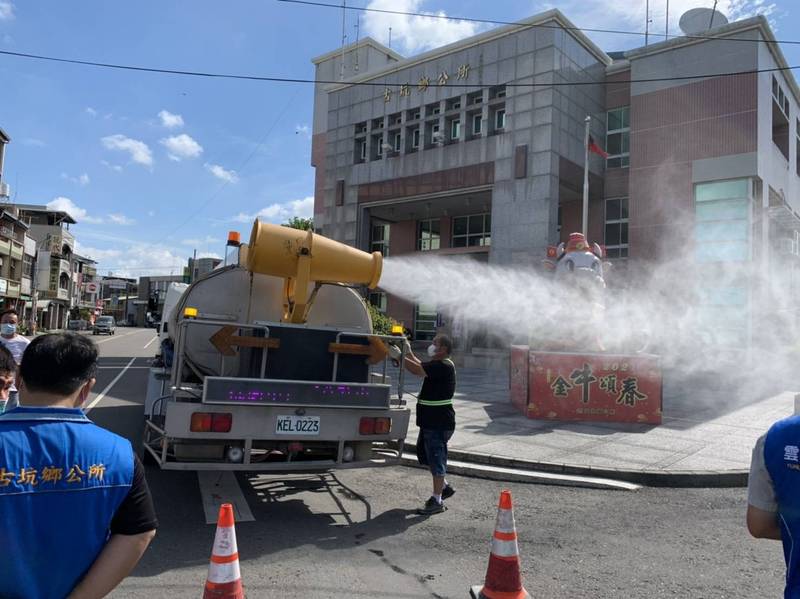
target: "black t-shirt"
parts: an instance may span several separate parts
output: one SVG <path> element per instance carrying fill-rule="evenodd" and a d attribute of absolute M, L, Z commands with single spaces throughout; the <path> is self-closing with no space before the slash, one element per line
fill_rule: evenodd
<path fill-rule="evenodd" d="M 136 535 L 156 529 L 158 525 L 152 499 L 146 479 L 143 466 L 138 456 L 134 455 L 134 470 L 132 483 L 129 493 L 120 505 L 113 518 L 110 527 L 111 534 Z"/>
<path fill-rule="evenodd" d="M 455 366 L 450 359 L 425 362 L 421 364 L 426 374 L 418 398 L 419 400 L 438 401 L 452 399 L 455 391 L 456 381 Z M 418 427 L 439 430 L 453 430 L 455 426 L 455 414 L 452 404 L 440 406 L 429 406 L 418 402 L 416 421 Z"/>

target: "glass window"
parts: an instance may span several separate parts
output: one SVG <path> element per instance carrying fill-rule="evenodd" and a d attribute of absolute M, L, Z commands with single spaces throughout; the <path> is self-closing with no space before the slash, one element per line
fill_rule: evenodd
<path fill-rule="evenodd" d="M 451 129 L 450 134 L 451 140 L 456 140 L 460 139 L 461 123 L 459 119 L 454 119 L 451 123 Z"/>
<path fill-rule="evenodd" d="M 440 250 L 440 219 L 426 219 L 418 222 L 417 249 L 421 251 Z"/>
<path fill-rule="evenodd" d="M 371 228 L 370 245 L 370 252 L 378 251 L 384 256 L 388 256 L 389 252 L 390 230 L 390 224 L 373 224 Z"/>
<path fill-rule="evenodd" d="M 415 128 L 412 132 L 412 148 L 418 148 L 420 144 L 420 130 L 419 128 Z"/>
<path fill-rule="evenodd" d="M 437 311 L 435 306 L 423 305 L 417 305 L 415 308 L 414 331 L 414 340 L 432 340 L 436 334 L 436 329 Z"/>
<path fill-rule="evenodd" d="M 604 243 L 606 250 L 607 257 L 612 259 L 628 257 L 628 198 L 614 198 L 605 200 L 605 210 Z"/>
<path fill-rule="evenodd" d="M 454 216 L 452 230 L 452 247 L 470 247 L 487 246 L 491 245 L 491 218 L 489 213 L 455 217 Z"/>
<path fill-rule="evenodd" d="M 629 107 L 621 107 L 607 112 L 607 121 L 606 150 L 609 155 L 607 159 L 607 168 L 629 167 L 630 143 L 630 111 Z"/>
<path fill-rule="evenodd" d="M 750 250 L 750 220 L 749 179 L 740 179 L 699 184 L 695 186 L 695 217 L 694 234 L 695 260 L 700 263 L 715 262 L 736 262 L 749 260 Z"/>
<path fill-rule="evenodd" d="M 506 112 L 504 109 L 496 110 L 495 117 L 495 129 L 504 129 L 506 125 Z"/>
<path fill-rule="evenodd" d="M 482 125 L 482 114 L 475 114 L 472 119 L 472 129 L 473 135 L 477 135 L 481 133 Z"/>
<path fill-rule="evenodd" d="M 393 142 L 393 148 L 395 152 L 400 152 L 401 146 L 401 135 L 398 133 L 394 135 Z"/>
<path fill-rule="evenodd" d="M 376 307 L 381 312 L 385 313 L 387 308 L 387 298 L 386 293 L 382 292 L 371 292 L 368 297 L 369 303 Z"/>

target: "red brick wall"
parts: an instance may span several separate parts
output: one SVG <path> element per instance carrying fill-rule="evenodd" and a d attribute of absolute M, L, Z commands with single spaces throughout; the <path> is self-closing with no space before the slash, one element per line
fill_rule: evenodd
<path fill-rule="evenodd" d="M 631 101 L 631 154 L 629 174 L 629 253 L 632 258 L 657 259 L 678 245 L 689 243 L 692 237 L 693 211 L 692 160 L 757 151 L 757 76 L 753 74 L 705 80 L 633 97 Z M 623 182 L 619 180 L 610 186 L 607 180 L 607 198 L 609 189 L 622 190 Z"/>

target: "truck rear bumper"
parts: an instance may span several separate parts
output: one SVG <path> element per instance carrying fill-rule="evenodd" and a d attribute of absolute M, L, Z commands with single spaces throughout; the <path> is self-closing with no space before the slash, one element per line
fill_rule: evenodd
<path fill-rule="evenodd" d="M 145 423 L 144 451 L 163 469 L 184 470 L 225 470 L 291 472 L 309 472 L 336 469 L 390 466 L 399 464 L 411 414 L 409 408 L 370 409 L 316 408 L 298 408 L 290 406 L 231 406 L 169 401 L 166 406 L 165 423 L 148 419 Z M 190 431 L 191 416 L 195 412 L 232 414 L 231 431 L 224 433 Z M 276 433 L 278 418 L 299 414 L 319 418 L 319 432 L 313 435 Z M 391 429 L 388 434 L 372 435 L 359 434 L 359 423 L 362 418 L 391 418 Z"/>

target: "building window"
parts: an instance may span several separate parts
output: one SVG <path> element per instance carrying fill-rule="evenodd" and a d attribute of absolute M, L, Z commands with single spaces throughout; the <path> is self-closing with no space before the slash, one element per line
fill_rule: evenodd
<path fill-rule="evenodd" d="M 422 251 L 436 250 L 440 249 L 440 219 L 427 219 L 418 221 L 417 234 L 417 250 Z"/>
<path fill-rule="evenodd" d="M 480 135 L 482 130 L 482 114 L 475 114 L 472 118 L 472 135 Z"/>
<path fill-rule="evenodd" d="M 414 340 L 421 341 L 432 340 L 436 334 L 436 328 L 437 312 L 436 307 L 425 305 L 415 305 L 414 330 Z"/>
<path fill-rule="evenodd" d="M 505 98 L 506 96 L 506 85 L 501 85 L 499 86 L 495 86 L 490 88 L 489 93 L 489 99 L 492 100 L 492 99 Z"/>
<path fill-rule="evenodd" d="M 747 261 L 750 256 L 749 230 L 750 214 L 750 207 L 747 178 L 698 184 L 695 187 L 695 229 L 694 233 L 696 262 L 738 262 Z"/>
<path fill-rule="evenodd" d="M 370 292 L 368 298 L 370 304 L 377 308 L 380 312 L 385 313 L 387 308 L 387 297 L 386 293 L 382 292 Z"/>
<path fill-rule="evenodd" d="M 14 281 L 18 280 L 17 274 L 18 266 L 18 261 L 10 258 L 9 263 L 9 278 Z"/>
<path fill-rule="evenodd" d="M 370 251 L 373 252 L 378 251 L 384 256 L 388 256 L 389 252 L 390 228 L 390 224 L 373 224 L 371 228 L 370 243 Z"/>
<path fill-rule="evenodd" d="M 23 257 L 23 276 L 30 278 L 33 278 L 34 268 L 34 258 L 26 254 Z"/>
<path fill-rule="evenodd" d="M 786 159 L 789 160 L 789 127 L 790 119 L 789 102 L 775 76 L 773 74 L 772 79 L 772 91 L 773 95 L 772 112 L 772 138 L 774 143 Z"/>
<path fill-rule="evenodd" d="M 452 247 L 472 247 L 487 246 L 491 245 L 491 215 L 487 213 L 465 216 L 453 217 Z"/>
<path fill-rule="evenodd" d="M 62 273 L 59 277 L 59 288 L 63 290 L 67 290 L 69 286 L 69 277 L 66 273 Z"/>
<path fill-rule="evenodd" d="M 420 128 L 418 127 L 413 130 L 411 136 L 411 147 L 418 150 L 420 143 Z"/>
<path fill-rule="evenodd" d="M 604 242 L 607 257 L 611 259 L 628 257 L 628 229 L 629 225 L 628 208 L 628 198 L 617 198 L 615 199 L 606 199 L 605 204 Z"/>
<path fill-rule="evenodd" d="M 607 118 L 606 150 L 609 155 L 607 159 L 607 168 L 629 167 L 630 123 L 630 107 L 627 106 L 608 111 Z"/>
<path fill-rule="evenodd" d="M 362 122 L 355 125 L 355 134 L 357 135 L 366 133 L 367 129 L 367 124 L 366 122 Z"/>
<path fill-rule="evenodd" d="M 372 139 L 373 159 L 380 159 L 383 157 L 384 149 L 383 145 L 384 141 L 383 136 L 374 136 Z"/>
<path fill-rule="evenodd" d="M 450 124 L 450 139 L 457 142 L 460 138 L 461 130 L 461 123 L 460 119 L 453 119 Z"/>
<path fill-rule="evenodd" d="M 356 162 L 365 162 L 367 157 L 367 143 L 365 139 L 361 139 L 356 141 Z"/>
<path fill-rule="evenodd" d="M 401 149 L 401 134 L 399 133 L 395 133 L 393 137 L 393 148 L 394 152 L 399 153 Z"/>
<path fill-rule="evenodd" d="M 505 129 L 506 123 L 506 113 L 505 109 L 499 109 L 495 111 L 494 126 L 496 130 L 501 130 Z"/>

